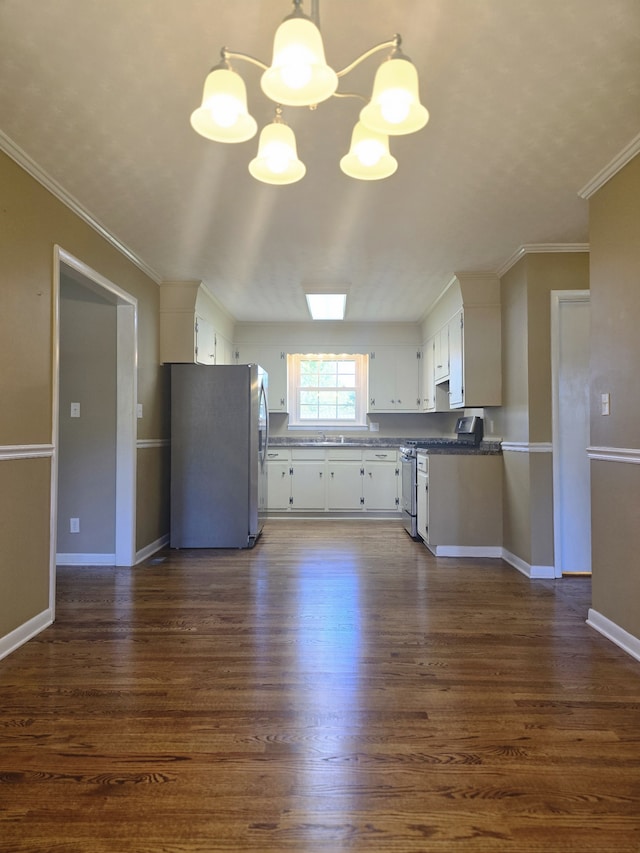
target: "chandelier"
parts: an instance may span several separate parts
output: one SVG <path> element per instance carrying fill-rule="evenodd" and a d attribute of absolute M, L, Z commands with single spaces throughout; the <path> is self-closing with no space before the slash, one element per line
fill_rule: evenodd
<path fill-rule="evenodd" d="M 283 107 L 307 107 L 312 109 L 332 97 L 354 97 L 366 102 L 353 129 L 349 151 L 340 159 L 340 169 L 349 176 L 361 180 L 376 180 L 388 177 L 396 171 L 398 163 L 389 150 L 389 136 L 409 134 L 425 126 L 430 115 L 419 99 L 417 71 L 410 59 L 401 51 L 401 35 L 374 46 L 337 73 L 327 64 L 318 23 L 317 0 L 313 0 L 313 18 L 301 11 L 302 0 L 293 0 L 293 11 L 278 27 L 274 39 L 272 62 L 270 66 L 247 54 L 221 48 L 221 61 L 209 72 L 205 82 L 201 106 L 191 114 L 191 125 L 196 132 L 210 140 L 227 143 L 245 142 L 257 133 L 257 122 L 248 112 L 246 88 L 242 77 L 232 68 L 231 60 L 244 60 L 262 69 L 261 86 L 263 93 L 276 104 L 274 120 L 261 130 L 257 155 L 248 165 L 250 175 L 262 182 L 279 185 L 294 183 L 305 175 L 306 167 L 298 157 L 294 132 L 283 120 Z M 389 53 L 376 72 L 370 99 L 358 94 L 337 92 L 339 80 L 371 55 L 385 49 Z"/>

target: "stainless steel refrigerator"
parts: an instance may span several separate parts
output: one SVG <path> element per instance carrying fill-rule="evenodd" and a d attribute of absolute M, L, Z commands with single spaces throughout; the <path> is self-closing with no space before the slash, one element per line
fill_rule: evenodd
<path fill-rule="evenodd" d="M 176 548 L 252 548 L 262 529 L 266 512 L 267 480 L 268 409 L 266 396 L 267 374 L 257 365 L 220 365 L 173 364 L 171 368 L 171 508 L 170 545 Z"/>

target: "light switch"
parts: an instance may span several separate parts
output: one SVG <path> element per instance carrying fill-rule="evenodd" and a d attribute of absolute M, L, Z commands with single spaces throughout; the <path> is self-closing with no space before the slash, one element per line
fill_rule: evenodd
<path fill-rule="evenodd" d="M 137 418 L 142 420 L 143 416 L 143 404 L 138 402 L 137 407 Z"/>
<path fill-rule="evenodd" d="M 601 413 L 604 417 L 610 415 L 610 393 L 602 393 L 601 396 Z"/>
<path fill-rule="evenodd" d="M 70 405 L 70 418 L 80 418 L 80 402 L 72 402 Z"/>

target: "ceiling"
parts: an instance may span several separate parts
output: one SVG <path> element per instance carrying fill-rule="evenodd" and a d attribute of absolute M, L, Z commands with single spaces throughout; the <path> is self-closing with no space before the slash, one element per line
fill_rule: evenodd
<path fill-rule="evenodd" d="M 256 151 L 257 138 L 234 146 L 206 141 L 191 129 L 188 116 L 200 103 L 203 82 L 223 46 L 270 61 L 274 30 L 292 8 L 289 0 L 0 0 L 0 131 L 11 141 L 162 280 L 200 280 L 238 321 L 309 321 L 304 288 L 348 288 L 347 321 L 417 321 L 456 272 L 498 271 L 522 244 L 588 242 L 588 203 L 577 193 L 640 132 L 640 2 L 631 0 L 320 0 L 319 9 L 327 62 L 338 71 L 372 46 L 400 32 L 404 50 L 418 67 L 422 101 L 431 114 L 427 127 L 415 134 L 391 139 L 391 151 L 400 163 L 395 176 L 380 182 L 359 182 L 342 174 L 337 163 L 346 151 L 361 102 L 333 97 L 315 110 L 285 107 L 284 120 L 294 129 L 307 174 L 299 183 L 282 187 L 264 185 L 251 178 L 246 167 Z M 273 119 L 274 105 L 259 92 L 260 69 L 237 60 L 233 65 L 247 83 L 249 108 L 261 127 Z M 381 52 L 341 80 L 341 89 L 368 95 Z"/>

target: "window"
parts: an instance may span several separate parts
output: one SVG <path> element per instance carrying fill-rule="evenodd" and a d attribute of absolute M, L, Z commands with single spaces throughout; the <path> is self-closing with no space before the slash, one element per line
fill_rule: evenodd
<path fill-rule="evenodd" d="M 368 356 L 361 354 L 292 354 L 288 356 L 289 398 L 291 402 L 289 424 L 293 426 L 315 428 L 319 427 L 366 426 L 366 405 Z"/>

